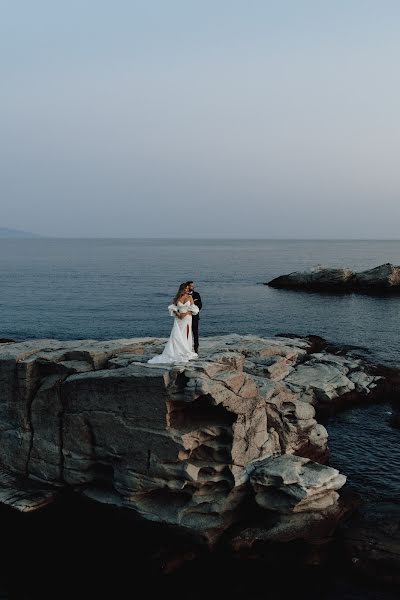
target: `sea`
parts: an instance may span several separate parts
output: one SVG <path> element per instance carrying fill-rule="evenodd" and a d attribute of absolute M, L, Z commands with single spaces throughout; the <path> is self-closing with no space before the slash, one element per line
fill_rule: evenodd
<path fill-rule="evenodd" d="M 400 368 L 400 296 L 347 293 L 323 293 L 273 289 L 265 284 L 279 275 L 323 267 L 347 267 L 357 271 L 369 269 L 384 263 L 400 264 L 400 240 L 277 240 L 255 239 L 49 239 L 0 239 L 0 338 L 19 340 L 45 338 L 66 339 L 113 339 L 154 336 L 168 337 L 172 323 L 167 308 L 181 283 L 188 280 L 194 281 L 203 303 L 200 319 L 200 354 L 202 337 L 235 333 L 272 337 L 279 334 L 318 335 L 335 344 L 346 346 L 373 362 Z M 380 505 L 400 504 L 400 431 L 390 425 L 394 407 L 392 398 L 377 404 L 354 407 L 326 421 L 331 452 L 330 463 L 348 476 L 346 485 L 361 495 L 366 506 L 379 512 Z M 363 600 L 367 598 L 390 600 L 396 596 L 390 590 L 332 575 L 328 589 L 308 598 Z M 16 574 L 9 578 L 4 560 L 0 564 L 0 598 L 12 598 L 61 597 L 57 590 L 46 586 L 46 564 L 41 577 L 35 561 L 35 591 L 29 581 L 23 587 Z M 15 530 L 20 538 L 17 544 L 8 526 L 8 543 L 14 542 L 15 558 L 22 572 L 33 560 L 28 549 L 41 548 L 37 525 L 26 529 L 19 524 Z M 63 561 L 67 560 L 60 537 L 52 537 L 50 543 Z M 109 580 L 121 575 L 111 558 L 109 564 Z M 64 577 L 70 581 L 77 566 L 66 566 Z M 0 513 L 0 527 L 11 522 L 8 514 Z M 186 595 L 188 582 L 178 580 L 174 582 Z M 93 549 L 93 541 L 83 533 L 89 554 Z M 81 549 L 82 541 L 76 532 L 76 543 Z M 68 507 L 61 518 L 68 520 Z M 254 592 L 247 598 L 256 598 L 259 594 Z M 113 545 L 120 543 L 114 535 Z"/>
<path fill-rule="evenodd" d="M 103 339 L 151 336 L 168 337 L 172 322 L 166 310 L 182 281 L 193 280 L 204 304 L 201 314 L 200 336 L 235 333 L 273 336 L 280 333 L 311 334 L 322 336 L 333 342 L 365 348 L 375 360 L 394 365 L 400 365 L 399 340 L 400 298 L 391 296 L 371 296 L 359 294 L 324 294 L 279 290 L 268 287 L 265 283 L 282 274 L 322 267 L 348 267 L 354 270 L 368 269 L 384 263 L 400 264 L 400 241 L 339 240 L 117 239 L 0 239 L 0 336 L 15 339 L 39 338 L 74 339 Z"/>

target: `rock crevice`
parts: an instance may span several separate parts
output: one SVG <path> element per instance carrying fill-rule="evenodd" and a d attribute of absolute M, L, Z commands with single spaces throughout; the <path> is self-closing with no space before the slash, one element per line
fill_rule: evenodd
<path fill-rule="evenodd" d="M 294 518 L 296 535 L 308 522 L 302 514 L 322 516 L 343 513 L 342 509 L 335 511 L 345 476 L 324 465 L 328 456 L 328 436 L 324 427 L 316 421 L 316 410 L 321 405 L 331 405 L 350 393 L 365 397 L 374 390 L 383 377 L 368 372 L 360 360 L 312 350 L 312 343 L 308 339 L 281 337 L 267 339 L 254 336 L 229 335 L 202 339 L 202 358 L 185 365 L 148 365 L 147 358 L 161 351 L 166 340 L 142 338 L 102 342 L 90 340 L 63 342 L 54 339 L 5 344 L 0 347 L 0 501 L 24 511 L 40 508 L 53 499 L 67 487 L 98 501 L 132 510 L 144 518 L 180 528 L 201 536 L 212 544 L 237 518 L 245 498 L 253 496 L 260 507 L 278 514 L 274 535 L 281 531 L 287 536 Z"/>

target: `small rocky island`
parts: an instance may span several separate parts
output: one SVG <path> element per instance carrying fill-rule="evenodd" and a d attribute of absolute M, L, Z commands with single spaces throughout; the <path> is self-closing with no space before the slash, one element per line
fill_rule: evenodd
<path fill-rule="evenodd" d="M 317 416 L 351 403 L 376 398 L 399 383 L 360 359 L 336 351 L 320 338 L 284 336 L 267 338 L 233 335 L 202 338 L 202 357 L 185 365 L 148 365 L 148 358 L 162 351 L 166 339 L 140 338 L 100 341 L 93 340 L 61 341 L 49 339 L 0 344 L 0 444 L 0 502 L 22 512 L 39 511 L 68 490 L 99 503 L 132 512 L 145 523 L 158 523 L 191 536 L 201 546 L 211 550 L 222 540 L 232 553 L 248 554 L 263 545 L 301 540 L 317 546 L 331 538 L 338 524 L 353 507 L 342 493 L 347 477 L 329 465 L 328 433 Z M 393 555 L 399 561 L 399 546 Z"/>
<path fill-rule="evenodd" d="M 400 294 L 400 266 L 394 266 L 390 262 L 371 269 L 359 272 L 354 272 L 347 268 L 328 268 L 318 267 L 310 271 L 302 272 L 293 272 L 289 274 L 279 276 L 264 284 L 274 288 L 293 289 L 299 289 L 321 291 L 356 292 L 366 293 L 371 292 L 387 292 Z"/>

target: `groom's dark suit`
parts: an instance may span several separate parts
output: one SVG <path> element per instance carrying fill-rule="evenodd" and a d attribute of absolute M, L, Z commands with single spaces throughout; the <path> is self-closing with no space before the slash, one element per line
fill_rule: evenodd
<path fill-rule="evenodd" d="M 192 316 L 192 328 L 193 336 L 194 350 L 197 354 L 198 351 L 199 343 L 198 328 L 199 330 L 199 314 Z M 195 305 L 201 310 L 202 306 L 201 296 L 198 292 L 194 291 L 192 293 L 192 297 Z"/>

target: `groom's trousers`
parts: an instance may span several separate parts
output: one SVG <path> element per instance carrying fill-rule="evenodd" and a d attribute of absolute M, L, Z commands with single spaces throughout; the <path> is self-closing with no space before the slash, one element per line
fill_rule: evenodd
<path fill-rule="evenodd" d="M 199 330 L 199 319 L 198 315 L 194 315 L 193 317 L 192 315 L 192 324 L 193 342 L 194 350 L 197 354 L 198 351 L 199 343 L 198 328 Z"/>

